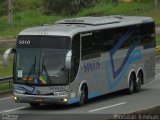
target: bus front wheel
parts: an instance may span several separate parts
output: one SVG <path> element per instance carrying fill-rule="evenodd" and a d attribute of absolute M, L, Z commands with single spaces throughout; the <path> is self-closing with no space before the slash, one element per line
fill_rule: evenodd
<path fill-rule="evenodd" d="M 87 94 L 86 87 L 87 86 L 83 85 L 80 92 L 80 100 L 78 104 L 80 106 L 84 105 L 87 101 Z"/>

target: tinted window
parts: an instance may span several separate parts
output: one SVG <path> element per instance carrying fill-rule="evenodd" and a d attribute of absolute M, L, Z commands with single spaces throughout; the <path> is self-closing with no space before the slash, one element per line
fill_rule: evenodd
<path fill-rule="evenodd" d="M 94 34 L 95 40 L 94 38 L 94 43 L 95 47 L 98 52 L 101 52 L 112 49 L 114 43 L 112 31 L 110 30 L 101 30 L 99 31 L 95 31 Z"/>
<path fill-rule="evenodd" d="M 142 44 L 148 44 L 154 41 L 154 35 L 153 37 L 154 33 L 154 28 L 155 30 L 154 25 L 154 23 L 149 23 L 147 24 L 143 24 L 139 26 L 140 31 L 141 35 L 141 38 Z"/>
<path fill-rule="evenodd" d="M 69 37 L 44 37 L 43 42 L 42 44 L 43 48 L 47 48 L 62 49 L 69 49 L 70 46 L 69 41 Z"/>
<path fill-rule="evenodd" d="M 94 38 L 93 35 L 90 35 L 82 37 L 82 57 L 89 55 L 95 52 L 94 43 L 93 42 Z"/>

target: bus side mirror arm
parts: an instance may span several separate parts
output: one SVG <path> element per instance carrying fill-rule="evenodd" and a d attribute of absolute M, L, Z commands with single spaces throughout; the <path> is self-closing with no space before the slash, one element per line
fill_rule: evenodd
<path fill-rule="evenodd" d="M 67 69 L 71 69 L 71 61 L 72 55 L 72 51 L 71 50 L 69 51 L 68 52 L 66 56 L 65 63 L 65 68 Z"/>
<path fill-rule="evenodd" d="M 16 51 L 16 49 L 10 48 L 6 50 L 3 55 L 3 66 L 6 67 L 7 67 L 8 63 L 8 58 L 10 53 L 15 53 Z"/>

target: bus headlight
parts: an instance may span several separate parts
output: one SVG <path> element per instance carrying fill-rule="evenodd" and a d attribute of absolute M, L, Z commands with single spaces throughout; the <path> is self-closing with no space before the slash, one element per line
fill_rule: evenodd
<path fill-rule="evenodd" d="M 25 92 L 26 91 L 18 90 L 16 88 L 15 93 L 20 94 L 24 94 Z"/>
<path fill-rule="evenodd" d="M 53 95 L 62 96 L 67 95 L 67 91 L 63 91 L 59 92 L 53 92 Z"/>
<path fill-rule="evenodd" d="M 14 99 L 16 101 L 19 99 L 15 96 Z"/>
<path fill-rule="evenodd" d="M 63 98 L 63 102 L 68 102 L 68 99 L 66 97 L 64 100 Z"/>

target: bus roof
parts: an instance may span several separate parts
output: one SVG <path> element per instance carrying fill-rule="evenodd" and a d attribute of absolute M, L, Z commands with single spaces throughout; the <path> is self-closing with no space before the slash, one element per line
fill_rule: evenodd
<path fill-rule="evenodd" d="M 131 16 L 125 16 L 115 15 L 113 16 L 93 17 L 81 17 L 77 18 L 65 19 L 57 21 L 54 25 L 47 25 L 36 27 L 26 29 L 20 32 L 19 35 L 45 35 L 62 36 L 69 36 L 71 37 L 78 33 L 81 33 L 89 31 L 102 29 L 119 27 L 124 26 L 139 24 L 150 22 L 153 22 L 153 19 L 150 17 Z"/>

